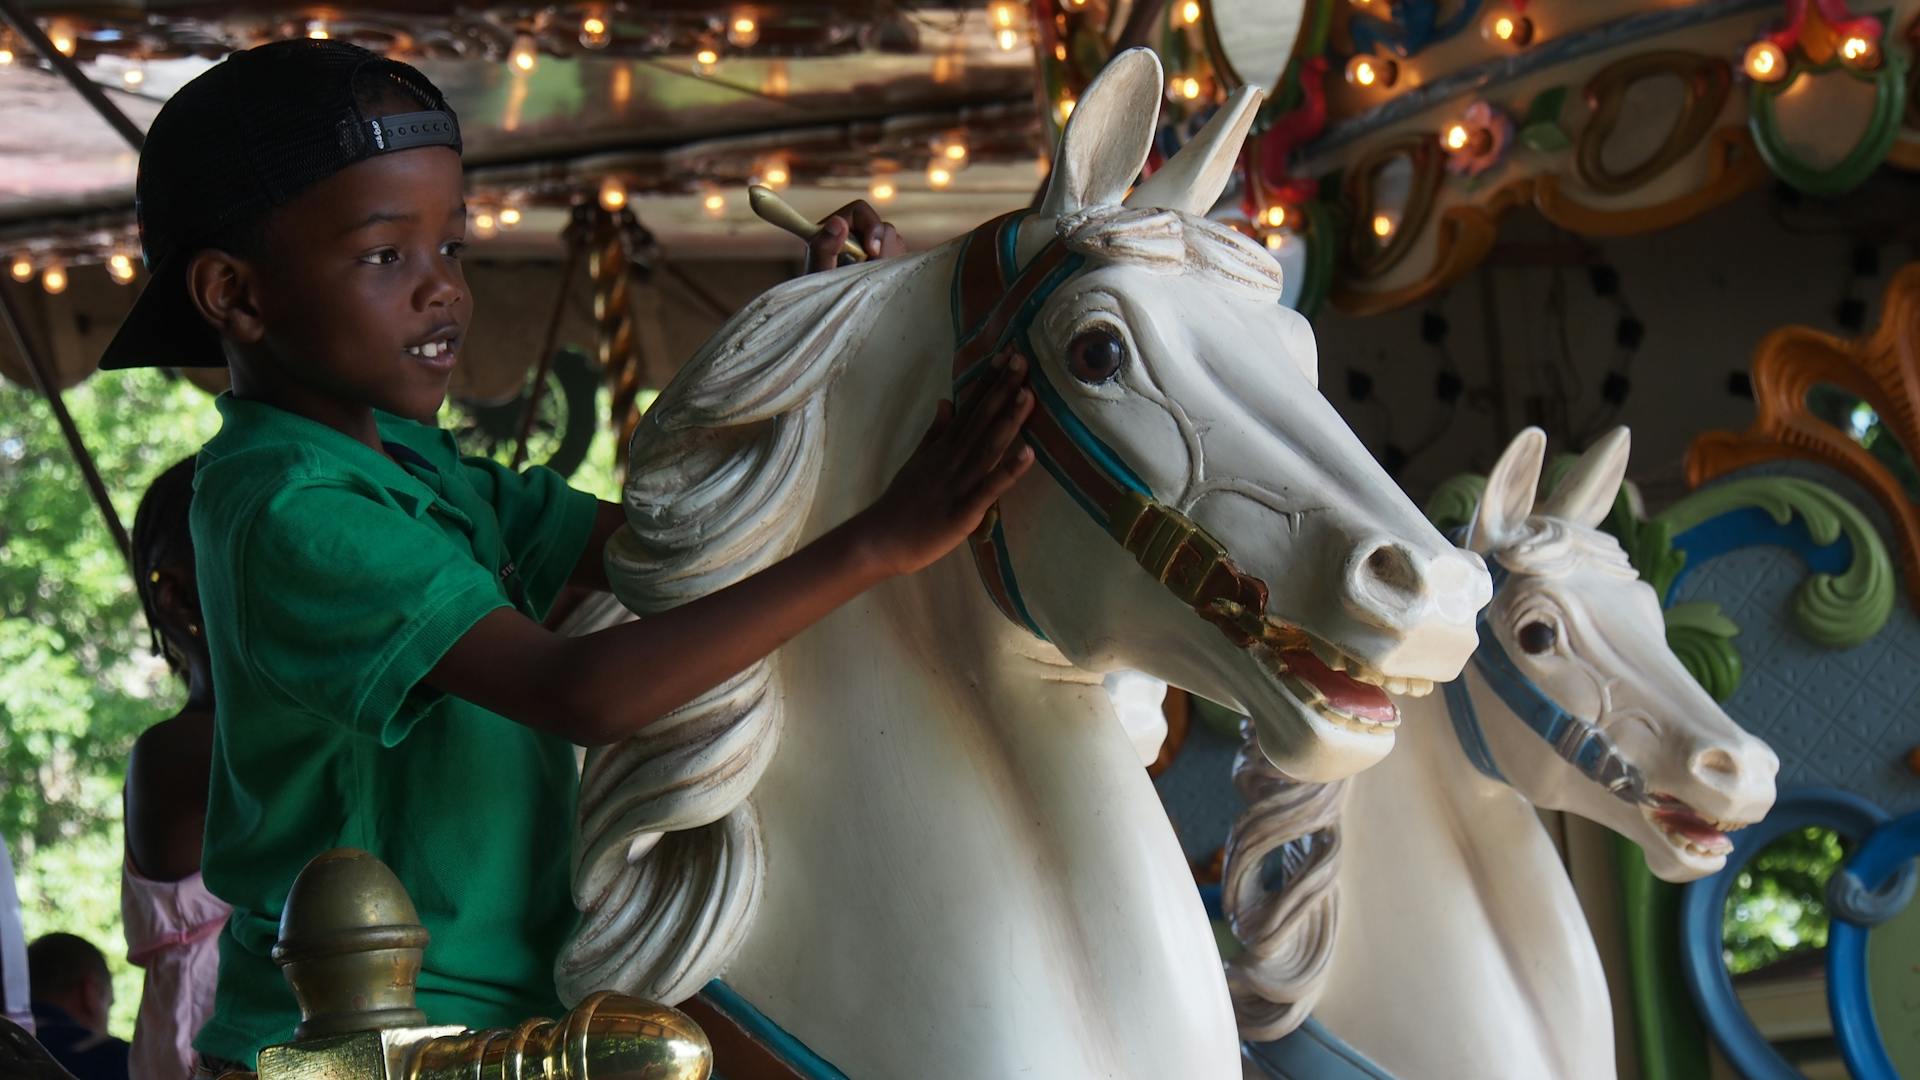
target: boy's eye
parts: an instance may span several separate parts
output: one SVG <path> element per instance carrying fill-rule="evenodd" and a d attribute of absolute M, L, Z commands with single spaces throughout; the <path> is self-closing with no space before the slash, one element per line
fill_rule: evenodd
<path fill-rule="evenodd" d="M 399 261 L 399 255 L 397 251 L 389 248 L 368 253 L 360 257 L 360 261 L 372 265 L 386 265 Z"/>
<path fill-rule="evenodd" d="M 441 250 L 443 254 L 450 257 L 457 258 L 461 255 L 467 245 L 464 241 L 454 240 L 443 244 Z"/>

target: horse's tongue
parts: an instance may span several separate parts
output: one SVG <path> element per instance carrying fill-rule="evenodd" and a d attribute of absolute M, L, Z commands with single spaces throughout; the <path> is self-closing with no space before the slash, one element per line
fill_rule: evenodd
<path fill-rule="evenodd" d="M 1397 718 L 1397 709 L 1383 689 L 1377 686 L 1360 682 L 1340 672 L 1334 671 L 1309 650 L 1289 650 L 1281 653 L 1280 658 L 1290 673 L 1315 687 L 1336 710 L 1373 723 L 1393 723 Z"/>

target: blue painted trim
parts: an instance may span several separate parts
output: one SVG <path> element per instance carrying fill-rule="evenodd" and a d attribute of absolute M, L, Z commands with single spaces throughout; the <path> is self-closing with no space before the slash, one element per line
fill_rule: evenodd
<path fill-rule="evenodd" d="M 1021 621 L 1032 634 L 1044 642 L 1049 640 L 1039 627 L 1025 604 L 1014 576 L 1010 553 L 1005 541 L 1004 531 L 1000 522 L 996 520 L 990 532 L 991 542 L 1008 597 Z"/>
<path fill-rule="evenodd" d="M 1322 137 L 1304 148 L 1296 155 L 1294 172 L 1311 176 L 1337 168 L 1339 163 L 1324 160 L 1335 152 L 1450 99 L 1471 94 L 1482 94 L 1496 87 L 1581 58 L 1644 39 L 1752 11 L 1779 8 L 1779 0 L 1706 0 L 1688 7 L 1662 9 L 1628 16 L 1599 26 L 1549 38 L 1515 54 L 1452 73 L 1405 92 L 1366 113 L 1329 127 Z"/>
<path fill-rule="evenodd" d="M 708 983 L 703 990 L 710 1003 L 807 1080 L 849 1080 L 845 1074 L 775 1023 L 723 982 L 717 979 Z"/>
<path fill-rule="evenodd" d="M 1242 1043 L 1242 1055 L 1271 1080 L 1396 1080 L 1393 1076 L 1329 1030 L 1310 1015 L 1297 1029 L 1281 1039 L 1266 1043 Z"/>
<path fill-rule="evenodd" d="M 1708 1030 L 1738 1074 L 1748 1080 L 1802 1080 L 1800 1074 L 1761 1035 L 1738 1000 L 1723 962 L 1723 920 L 1727 897 L 1740 870 L 1756 854 L 1778 837 L 1807 826 L 1823 826 L 1857 842 L 1889 818 L 1885 810 L 1857 795 L 1837 788 L 1806 788 L 1781 794 L 1768 816 L 1759 823 L 1728 835 L 1735 847 L 1721 871 L 1683 887 L 1679 924 L 1681 969 L 1689 991 Z"/>
<path fill-rule="evenodd" d="M 1782 525 L 1767 510 L 1757 507 L 1746 507 L 1725 512 L 1700 523 L 1674 537 L 1672 546 L 1686 556 L 1685 563 L 1672 582 L 1664 602 L 1670 607 L 1678 597 L 1680 584 L 1695 570 L 1714 558 L 1732 551 L 1760 546 L 1776 546 L 1788 549 L 1799 555 L 1811 572 L 1838 576 L 1845 572 L 1853 562 L 1852 542 L 1843 532 L 1833 543 L 1822 545 L 1814 540 L 1803 518 L 1796 514 Z"/>
<path fill-rule="evenodd" d="M 1445 702 L 1457 741 L 1470 762 L 1481 774 L 1497 782 L 1511 786 L 1510 782 L 1499 768 L 1485 737 L 1464 676 L 1442 685 Z"/>
<path fill-rule="evenodd" d="M 1081 451 L 1098 467 L 1122 486 L 1149 499 L 1154 497 L 1150 489 L 1116 453 L 1093 433 L 1072 411 L 1064 399 L 1038 369 L 1031 371 L 1030 382 L 1040 403 Z M 1095 518 L 1103 524 L 1108 523 L 1104 511 L 1095 513 Z"/>
<path fill-rule="evenodd" d="M 1828 999 L 1837 1041 L 1849 1072 L 1857 1080 L 1901 1080 L 1880 1035 L 1870 995 L 1867 947 L 1872 928 L 1835 918 L 1830 925 L 1828 945 Z M 1920 811 L 1880 825 L 1863 841 L 1844 867 L 1872 891 L 1882 889 L 1900 873 L 1910 871 L 1920 851 Z"/>
<path fill-rule="evenodd" d="M 1456 36 L 1475 19 L 1482 0 L 1461 0 L 1456 9 L 1444 22 L 1439 21 L 1439 0 L 1398 0 L 1388 18 L 1357 14 L 1350 16 L 1348 31 L 1357 53 L 1365 53 L 1383 45 L 1402 58 L 1412 57 L 1429 46 Z"/>

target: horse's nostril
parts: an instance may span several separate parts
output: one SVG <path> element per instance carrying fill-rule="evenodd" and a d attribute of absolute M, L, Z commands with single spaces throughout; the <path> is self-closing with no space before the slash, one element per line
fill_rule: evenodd
<path fill-rule="evenodd" d="M 1384 543 L 1372 549 L 1363 562 L 1363 575 L 1374 583 L 1401 592 L 1418 592 L 1421 587 L 1420 575 L 1409 552 L 1396 544 Z"/>
<path fill-rule="evenodd" d="M 1713 747 L 1702 751 L 1696 754 L 1691 764 L 1692 770 L 1697 776 L 1712 773 L 1727 777 L 1736 776 L 1740 770 L 1737 762 L 1732 753 L 1723 748 Z"/>

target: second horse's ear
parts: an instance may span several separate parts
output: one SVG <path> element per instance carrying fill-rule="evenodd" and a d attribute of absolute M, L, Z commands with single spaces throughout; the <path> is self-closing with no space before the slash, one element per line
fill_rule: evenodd
<path fill-rule="evenodd" d="M 1150 150 L 1164 88 L 1162 65 L 1151 49 L 1135 48 L 1116 55 L 1090 84 L 1069 117 L 1056 152 L 1050 180 L 1039 210 L 1040 217 L 1056 219 L 1086 208 L 1118 204 L 1138 176 Z"/>
<path fill-rule="evenodd" d="M 1541 509 L 1542 513 L 1593 529 L 1603 522 L 1614 505 L 1624 478 L 1630 454 L 1630 431 L 1624 425 L 1615 428 L 1591 446 L 1574 464 Z"/>
<path fill-rule="evenodd" d="M 1506 540 L 1519 532 L 1532 512 L 1545 457 L 1546 436 L 1539 427 L 1528 427 L 1515 436 L 1490 473 L 1472 524 L 1467 544 L 1471 550 L 1483 554 L 1502 546 Z"/>
<path fill-rule="evenodd" d="M 1242 85 L 1202 129 L 1125 199 L 1127 206 L 1166 209 L 1204 216 L 1214 207 L 1228 183 L 1265 94 L 1257 88 Z"/>

